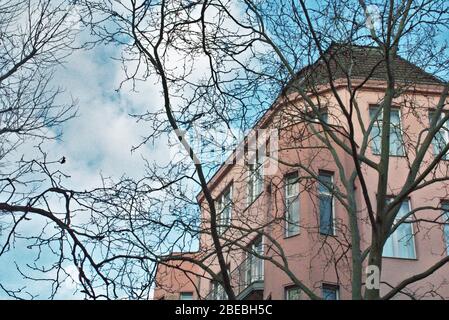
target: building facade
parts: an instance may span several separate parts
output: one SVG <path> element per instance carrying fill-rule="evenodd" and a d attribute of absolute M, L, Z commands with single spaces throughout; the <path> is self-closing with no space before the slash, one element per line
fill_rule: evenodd
<path fill-rule="evenodd" d="M 382 119 L 378 111 L 387 90 L 386 72 L 379 49 L 371 47 L 352 47 L 344 49 L 333 46 L 328 52 L 334 65 L 330 78 L 326 78 L 321 61 L 302 70 L 268 111 L 260 119 L 239 149 L 233 152 L 229 161 L 220 168 L 208 183 L 216 204 L 219 226 L 218 230 L 233 289 L 238 299 L 310 299 L 309 295 L 291 279 L 295 277 L 317 296 L 326 299 L 352 299 L 352 234 L 356 229 L 360 236 L 361 252 L 365 253 L 372 237 L 363 192 L 359 182 L 355 181 L 353 193 L 339 194 L 345 183 L 341 178 L 353 174 L 355 170 L 354 160 L 345 149 L 353 139 L 360 148 L 366 145 L 365 156 L 375 163 L 379 159 Z M 445 181 L 428 184 L 414 191 L 401 202 L 396 219 L 399 223 L 386 242 L 383 251 L 382 276 L 380 280 L 381 297 L 404 279 L 426 271 L 449 254 L 449 190 Z M 443 82 L 399 57 L 395 64 L 395 77 L 401 92 L 394 99 L 390 119 L 390 163 L 388 173 L 388 187 L 392 196 L 397 194 L 403 186 L 414 158 L 414 147 L 431 124 L 434 110 L 439 101 L 444 86 Z M 446 264 L 420 281 L 413 283 L 394 295 L 394 299 L 449 299 L 449 265 Z M 213 254 L 207 257 L 214 249 L 210 234 L 210 215 L 205 197 L 201 192 L 197 199 L 202 209 L 203 233 L 198 254 L 208 258 L 201 261 L 213 270 L 220 270 Z M 225 299 L 226 295 L 220 284 L 195 266 L 198 276 L 193 279 L 191 288 L 195 299 Z M 449 142 L 449 133 L 443 129 L 435 138 L 425 156 L 425 163 L 430 163 L 441 148 Z M 362 166 L 371 203 L 376 203 L 377 172 L 368 166 Z M 319 111 L 309 112 L 305 98 L 294 90 L 295 81 L 310 89 L 307 98 L 319 107 Z M 357 222 L 355 226 L 348 213 L 346 200 L 349 196 L 357 204 Z M 356 100 L 356 109 L 352 114 L 352 127 L 350 131 L 341 105 L 353 106 Z M 444 156 L 436 171 L 443 178 L 448 176 L 449 165 Z M 322 140 L 333 133 L 339 139 Z M 157 277 L 159 283 L 165 282 L 158 271 Z M 341 146 L 334 140 L 343 141 Z"/>

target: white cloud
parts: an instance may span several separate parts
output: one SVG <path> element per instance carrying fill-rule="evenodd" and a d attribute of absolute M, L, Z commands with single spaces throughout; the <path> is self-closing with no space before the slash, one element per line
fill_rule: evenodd
<path fill-rule="evenodd" d="M 119 177 L 125 174 L 135 177 L 141 176 L 144 170 L 142 156 L 149 159 L 155 159 L 164 153 L 154 152 L 150 146 L 144 146 L 131 154 L 131 148 L 140 143 L 149 130 L 145 122 L 138 123 L 128 114 L 145 111 L 150 108 L 156 108 L 161 104 L 157 89 L 153 83 L 138 83 L 137 92 L 131 92 L 129 84 L 124 86 L 120 92 L 116 91 L 123 76 L 120 63 L 111 60 L 110 56 L 118 53 L 108 48 L 97 48 L 90 51 L 80 51 L 71 56 L 66 65 L 57 71 L 55 76 L 57 80 L 66 90 L 65 97 L 74 96 L 78 101 L 78 116 L 64 125 L 62 140 L 46 145 L 46 150 L 56 158 L 66 156 L 67 162 L 63 168 L 66 173 L 70 175 L 75 185 L 88 188 L 94 186 L 99 180 L 99 175 Z M 164 144 L 158 147 L 165 148 Z"/>

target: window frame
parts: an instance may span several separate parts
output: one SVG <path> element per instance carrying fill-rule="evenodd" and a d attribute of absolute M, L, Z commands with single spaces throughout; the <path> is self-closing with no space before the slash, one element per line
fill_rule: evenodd
<path fill-rule="evenodd" d="M 300 287 L 296 285 L 287 285 L 285 286 L 284 287 L 284 300 L 291 301 L 301 300 L 301 293 L 302 291 Z M 288 293 L 293 290 L 298 290 L 298 299 L 289 299 Z"/>
<path fill-rule="evenodd" d="M 331 178 L 331 182 L 333 187 L 335 183 L 334 174 L 334 172 L 325 170 L 319 170 L 318 183 L 317 187 L 318 201 L 319 202 L 318 206 L 318 210 L 319 234 L 325 236 L 336 236 L 336 228 L 335 224 L 336 220 L 335 209 L 335 198 L 332 192 L 328 190 L 328 193 L 322 193 L 320 190 L 320 184 L 322 184 L 320 181 L 320 177 L 323 176 L 327 176 Z M 320 198 L 321 194 L 332 197 L 331 198 L 331 217 L 332 225 L 331 229 L 332 233 L 326 233 L 322 232 L 321 227 L 321 213 Z"/>
<path fill-rule="evenodd" d="M 312 110 L 308 111 L 305 115 L 306 119 L 307 120 L 313 123 L 318 124 L 323 124 L 328 125 L 329 123 L 329 112 L 327 107 L 325 107 L 320 109 L 319 109 L 317 114 L 314 110 Z M 322 121 L 321 121 L 319 117 L 321 117 Z"/>
<path fill-rule="evenodd" d="M 233 207 L 233 182 L 230 182 L 223 190 L 217 198 L 216 200 L 217 216 L 217 221 L 221 226 L 217 227 L 217 230 L 219 234 L 223 234 L 230 226 L 232 221 Z M 225 196 L 229 191 L 229 214 L 227 218 L 227 224 L 222 223 L 222 213 L 224 212 L 225 208 L 224 202 Z"/>
<path fill-rule="evenodd" d="M 256 160 L 256 163 L 249 163 L 247 166 L 248 175 L 247 192 L 247 203 L 249 207 L 263 192 L 264 190 L 263 166 L 264 167 L 263 161 L 259 164 Z M 260 190 L 255 191 L 257 186 L 260 186 Z M 259 183 L 256 182 L 260 179 Z"/>
<path fill-rule="evenodd" d="M 264 254 L 264 237 L 261 235 L 255 237 L 247 247 L 248 248 L 245 252 L 245 258 L 247 262 L 246 269 L 244 274 L 245 284 L 249 285 L 253 283 L 264 279 L 264 259 L 254 256 L 251 252 L 257 252 L 263 256 Z M 260 268 L 259 273 L 257 279 L 255 279 L 255 274 L 252 272 L 258 268 Z M 257 245 L 255 244 L 260 244 L 261 251 L 256 251 Z"/>
<path fill-rule="evenodd" d="M 321 286 L 321 295 L 323 299 L 324 300 L 333 301 L 329 299 L 325 299 L 324 294 L 324 290 L 334 290 L 336 299 L 334 300 L 336 301 L 340 300 L 340 286 L 337 284 L 327 283 L 323 282 Z"/>
<path fill-rule="evenodd" d="M 446 251 L 446 255 L 448 255 L 449 257 L 449 200 L 442 200 L 440 204 L 443 212 L 442 214 L 443 222 L 443 238 L 445 243 L 444 243 Z"/>
<path fill-rule="evenodd" d="M 396 111 L 398 112 L 399 123 L 400 137 L 402 143 L 401 146 L 402 154 L 392 154 L 391 141 L 390 137 L 390 151 L 389 156 L 394 157 L 405 157 L 406 155 L 404 143 L 403 131 L 402 118 L 402 109 L 398 106 L 391 106 L 391 112 Z M 375 119 L 370 133 L 371 139 L 370 138 L 371 149 L 370 147 L 372 155 L 380 156 L 382 151 L 380 145 L 378 151 L 375 150 L 374 143 L 375 138 L 373 135 L 373 128 L 376 127 L 378 128 L 380 135 L 380 139 L 382 135 L 381 130 L 383 121 L 383 117 L 381 120 Z M 370 124 L 373 119 L 371 117 L 371 110 L 378 109 L 381 107 L 376 104 L 370 104 L 368 110 L 369 115 L 370 119 Z M 392 127 L 391 116 L 390 112 L 390 136 L 391 138 Z M 381 127 L 375 124 L 381 121 Z"/>
<path fill-rule="evenodd" d="M 216 280 L 212 280 L 210 283 L 210 291 L 212 292 L 212 296 L 213 300 L 227 300 L 227 296 L 223 286 L 217 281 Z M 227 270 L 228 272 L 230 271 L 228 270 Z"/>
<path fill-rule="evenodd" d="M 225 299 L 226 297 L 225 292 L 223 287 L 217 282 L 216 284 L 215 299 L 218 300 L 227 300 Z"/>
<path fill-rule="evenodd" d="M 284 204 L 285 208 L 284 213 L 284 226 L 285 230 L 284 233 L 284 237 L 289 238 L 300 234 L 300 209 L 301 211 L 300 204 L 299 181 L 299 175 L 297 171 L 294 171 L 284 175 L 284 195 L 285 199 Z M 291 204 L 289 204 L 289 200 L 293 198 L 292 202 L 296 201 L 298 202 L 297 223 L 297 229 L 291 233 L 289 233 L 289 228 L 292 223 L 288 222 L 291 220 L 291 214 L 289 208 Z M 287 182 L 292 178 L 297 180 L 294 181 L 295 187 L 295 195 L 288 195 L 288 186 L 292 184 Z"/>
<path fill-rule="evenodd" d="M 405 260 L 417 260 L 417 254 L 415 236 L 414 228 L 413 223 L 406 222 L 412 218 L 409 217 L 403 221 L 401 225 L 405 223 L 409 225 L 410 227 L 412 237 L 411 238 L 413 242 L 413 257 L 403 257 L 398 255 L 399 251 L 399 243 L 400 239 L 396 238 L 398 237 L 397 232 L 400 224 L 393 233 L 389 235 L 385 241 L 384 246 L 382 250 L 382 258 L 402 259 Z M 392 256 L 384 255 L 385 246 L 390 238 L 392 236 L 391 242 L 392 240 L 392 250 L 393 254 Z M 410 198 L 408 198 L 402 202 L 401 205 L 406 201 L 408 205 L 408 210 L 407 214 L 414 209 L 412 207 Z M 402 215 L 398 217 L 399 211 L 393 222 L 392 227 L 396 226 L 397 222 L 402 219 Z"/>
<path fill-rule="evenodd" d="M 438 132 L 435 134 L 439 134 L 442 129 L 443 131 L 443 140 L 444 138 L 446 144 L 448 144 L 449 142 L 449 118 L 442 126 Z M 431 142 L 434 156 L 438 155 L 441 151 L 436 149 L 440 146 L 438 146 L 436 140 L 435 142 L 436 136 L 434 135 Z M 433 116 L 436 112 L 435 110 L 431 110 L 428 112 L 429 124 L 430 126 Z M 440 121 L 449 111 L 443 110 L 442 111 L 439 120 Z M 445 160 L 449 160 L 449 151 L 440 159 Z"/>

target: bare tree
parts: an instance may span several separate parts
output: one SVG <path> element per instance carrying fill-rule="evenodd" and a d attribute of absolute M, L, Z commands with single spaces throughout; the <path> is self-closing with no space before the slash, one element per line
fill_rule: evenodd
<path fill-rule="evenodd" d="M 235 172 L 233 181 L 242 188 L 233 190 L 238 197 L 232 200 L 233 216 L 231 225 L 223 225 L 223 203 L 211 177 L 221 164 L 209 160 L 223 152 L 212 147 L 205 133 L 218 128 L 228 132 L 245 131 L 251 128 L 276 130 L 282 138 L 276 158 L 269 150 L 263 153 L 277 161 L 282 174 L 297 169 L 299 193 L 309 196 L 315 214 L 319 206 L 318 186 L 323 186 L 345 213 L 345 219 L 334 222 L 339 237 L 325 237 L 300 254 L 326 257 L 324 269 L 333 268 L 338 277 L 345 277 L 353 299 L 390 299 L 410 285 L 425 278 L 446 264 L 446 256 L 428 269 L 395 284 L 381 297 L 379 288 L 366 287 L 363 269 L 368 265 L 376 267 L 382 275 L 382 253 L 385 244 L 402 223 L 412 223 L 419 229 L 432 229 L 427 224 L 441 226 L 441 205 L 431 201 L 400 216 L 402 202 L 420 190 L 439 184 L 447 194 L 447 168 L 444 158 L 449 148 L 449 142 L 441 139 L 436 154 L 429 156 L 429 151 L 442 132 L 449 117 L 447 111 L 447 48 L 441 37 L 447 28 L 449 6 L 443 1 L 322 1 L 313 3 L 284 1 L 148 1 L 81 1 L 80 6 L 85 9 L 82 19 L 99 41 L 121 45 L 126 82 L 151 81 L 159 85 L 164 104 L 134 118 L 148 124 L 148 134 L 141 143 L 146 144 L 166 138 L 173 149 L 180 147 L 165 164 L 147 162 L 147 170 L 139 182 L 124 178 L 116 184 L 105 181 L 104 187 L 86 193 L 71 191 L 61 192 L 90 215 L 86 224 L 66 223 L 59 226 L 68 232 L 75 249 L 72 257 L 79 269 L 85 293 L 92 298 L 120 296 L 120 291 L 134 298 L 148 297 L 153 279 L 155 263 L 170 265 L 171 260 L 183 260 L 198 265 L 205 273 L 196 275 L 220 283 L 229 299 L 234 299 L 238 293 L 227 264 L 249 254 L 266 261 L 283 272 L 312 299 L 318 299 L 315 288 L 302 280 L 291 266 L 302 257 L 290 256 L 283 248 L 282 239 L 289 224 L 285 215 L 284 182 L 279 174 L 263 180 L 259 192 L 269 188 L 270 200 L 251 210 L 242 199 L 247 192 L 249 154 L 239 159 L 235 152 L 230 155 Z M 431 80 L 440 95 L 429 124 L 426 120 L 428 109 L 413 95 L 413 88 Z M 367 120 L 357 99 L 371 81 L 383 81 L 373 117 Z M 401 148 L 408 170 L 399 188 L 392 184 L 392 139 L 400 135 L 403 139 L 393 148 Z M 399 101 L 405 105 L 402 117 L 415 120 L 423 127 L 418 132 L 392 124 L 390 118 Z M 335 166 L 336 183 L 323 181 L 318 167 L 314 165 L 318 158 Z M 364 61 L 353 51 L 354 46 L 375 52 L 375 61 L 360 73 L 358 67 Z M 315 240 L 320 232 L 316 217 L 301 227 Z M 217 144 L 226 150 L 237 146 L 238 137 L 235 133 L 226 142 Z M 251 246 L 254 236 L 263 236 L 266 241 L 262 251 Z M 403 74 L 404 58 L 417 65 L 411 74 Z M 193 257 L 170 252 L 196 250 L 199 245 L 201 253 Z M 195 132 L 201 132 L 203 144 L 195 145 Z M 373 143 L 377 143 L 378 155 L 371 152 Z M 435 212 L 432 218 L 419 212 Z M 288 151 L 295 156 L 282 157 Z M 359 199 L 353 190 L 361 190 Z M 248 138 L 241 145 L 249 145 Z M 84 262 L 92 268 L 90 273 Z"/>
<path fill-rule="evenodd" d="M 70 6 L 50 4 L 50 1 L 22 1 L 0 1 L 0 8 L 0 186 L 0 217 L 5 241 L 1 246 L 0 255 L 4 255 L 13 245 L 17 226 L 21 221 L 28 220 L 27 214 L 36 209 L 38 200 L 44 193 L 57 191 L 49 189 L 39 195 L 44 180 L 56 178 L 57 173 L 52 177 L 46 166 L 48 161 L 45 155 L 40 152 L 40 146 L 44 141 L 57 139 L 60 135 L 60 126 L 75 115 L 75 102 L 67 105 L 56 101 L 63 90 L 53 84 L 53 71 L 74 49 L 75 32 L 70 20 Z M 14 296 L 18 293 L 1 287 Z M 60 165 L 61 158 L 54 162 Z M 29 150 L 33 150 L 31 155 Z"/>

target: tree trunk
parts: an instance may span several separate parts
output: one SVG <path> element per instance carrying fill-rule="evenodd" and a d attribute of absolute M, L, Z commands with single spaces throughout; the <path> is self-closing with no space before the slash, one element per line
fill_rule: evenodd
<path fill-rule="evenodd" d="M 358 224 L 356 204 L 354 196 L 352 194 L 348 197 L 349 205 L 349 213 L 351 233 L 352 259 L 352 279 L 351 283 L 352 289 L 352 300 L 362 300 L 362 294 L 361 290 L 362 284 L 362 261 L 360 245 L 360 232 Z M 352 184 L 350 188 L 354 188 Z"/>
<path fill-rule="evenodd" d="M 368 266 L 372 266 L 377 267 L 378 273 L 378 279 L 377 283 L 381 283 L 380 282 L 382 267 L 382 246 L 379 245 L 378 237 L 373 234 L 372 240 L 372 244 L 369 256 L 368 262 Z M 366 282 L 365 299 L 368 300 L 380 300 L 380 286 L 370 287 Z"/>

